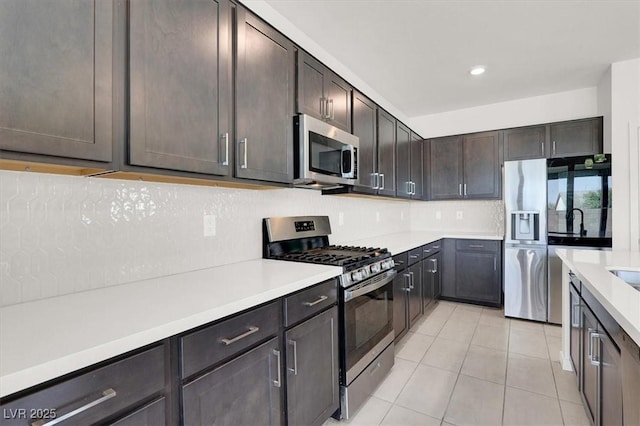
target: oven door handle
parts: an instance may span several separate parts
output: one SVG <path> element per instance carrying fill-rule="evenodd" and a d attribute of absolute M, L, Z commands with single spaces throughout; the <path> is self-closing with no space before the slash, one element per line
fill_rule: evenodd
<path fill-rule="evenodd" d="M 386 271 L 387 276 L 379 281 L 373 281 L 372 283 L 364 285 L 356 289 L 352 290 L 345 290 L 344 295 L 344 300 L 347 302 L 357 297 L 375 290 L 380 288 L 393 281 L 397 273 L 394 269 Z"/>

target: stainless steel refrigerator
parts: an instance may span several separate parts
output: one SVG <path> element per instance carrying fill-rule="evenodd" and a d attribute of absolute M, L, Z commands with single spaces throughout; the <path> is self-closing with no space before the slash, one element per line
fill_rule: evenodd
<path fill-rule="evenodd" d="M 536 160 L 510 161 L 504 163 L 505 209 L 506 213 L 505 224 L 504 295 L 505 316 L 547 322 L 548 292 L 547 275 L 547 159 L 534 159 Z"/>

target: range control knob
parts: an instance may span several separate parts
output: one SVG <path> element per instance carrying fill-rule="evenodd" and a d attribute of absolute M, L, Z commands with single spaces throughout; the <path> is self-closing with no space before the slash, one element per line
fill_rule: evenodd
<path fill-rule="evenodd" d="M 351 277 L 353 281 L 358 281 L 362 279 L 362 272 L 359 270 L 352 272 Z"/>
<path fill-rule="evenodd" d="M 370 271 L 372 274 L 379 273 L 382 267 L 382 265 L 381 263 L 377 263 L 370 266 Z"/>

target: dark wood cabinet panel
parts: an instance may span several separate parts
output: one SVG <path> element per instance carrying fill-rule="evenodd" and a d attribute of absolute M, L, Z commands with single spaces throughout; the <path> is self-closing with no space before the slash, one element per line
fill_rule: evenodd
<path fill-rule="evenodd" d="M 411 198 L 413 190 L 411 180 L 411 130 L 401 123 L 397 121 L 396 130 L 396 159 L 397 181 L 396 196 L 402 198 Z"/>
<path fill-rule="evenodd" d="M 434 200 L 462 198 L 462 181 L 463 177 L 462 162 L 462 136 L 453 136 L 434 139 L 430 140 L 429 145 L 429 157 L 430 161 L 429 165 L 430 177 L 430 199 Z"/>
<path fill-rule="evenodd" d="M 352 89 L 349 84 L 328 68 L 304 51 L 299 51 L 297 63 L 298 71 L 298 89 L 297 112 L 311 115 L 343 130 L 348 132 L 352 132 L 351 123 L 352 118 L 351 113 Z"/>
<path fill-rule="evenodd" d="M 157 426 L 164 425 L 167 423 L 165 419 L 165 399 L 164 397 L 151 403 L 122 418 L 114 423 L 108 423 L 112 426 Z"/>
<path fill-rule="evenodd" d="M 504 161 L 546 158 L 546 149 L 548 148 L 546 140 L 546 126 L 536 126 L 508 129 L 503 132 L 504 148 Z"/>
<path fill-rule="evenodd" d="M 289 183 L 293 180 L 293 123 L 295 96 L 295 47 L 288 39 L 242 7 L 238 7 L 237 18 L 236 125 L 236 177 L 276 182 Z"/>
<path fill-rule="evenodd" d="M 376 177 L 378 159 L 377 144 L 377 107 L 372 101 L 354 89 L 353 94 L 353 134 L 359 138 L 359 148 L 358 175 L 359 185 L 355 188 L 356 192 L 375 194 L 377 191 L 377 175 Z"/>
<path fill-rule="evenodd" d="M 324 282 L 286 297 L 283 299 L 284 325 L 288 327 L 311 316 L 316 314 L 330 306 L 337 303 L 337 296 L 338 285 L 336 279 L 331 279 Z"/>
<path fill-rule="evenodd" d="M 321 425 L 339 408 L 339 378 L 338 371 L 339 367 L 338 350 L 338 311 L 336 306 L 318 315 L 287 331 L 285 340 L 287 365 L 287 423 L 293 425 Z"/>
<path fill-rule="evenodd" d="M 231 99 L 231 38 L 230 7 L 226 0 L 198 0 L 187 2 L 177 2 L 170 0 L 142 0 L 129 3 L 129 76 L 130 82 L 129 163 L 134 165 L 219 175 L 229 175 L 228 140 L 231 129 L 230 111 Z"/>
<path fill-rule="evenodd" d="M 396 181 L 395 177 L 396 173 L 396 121 L 394 117 L 382 110 L 378 108 L 378 127 L 377 131 L 378 139 L 378 165 L 380 177 L 380 187 L 377 194 L 394 197 L 396 194 Z"/>
<path fill-rule="evenodd" d="M 463 139 L 463 197 L 470 199 L 499 199 L 502 195 L 501 184 L 502 176 L 501 172 L 500 149 L 500 132 L 487 132 L 469 135 L 466 135 Z"/>
<path fill-rule="evenodd" d="M 411 173 L 410 174 L 410 179 L 413 184 L 413 192 L 412 199 L 421 199 L 424 197 L 423 192 L 423 179 L 424 167 L 422 157 L 423 159 L 423 147 L 424 141 L 419 136 L 412 132 L 411 133 L 410 166 Z"/>
<path fill-rule="evenodd" d="M 551 142 L 550 153 L 549 157 L 560 157 L 584 155 L 590 155 L 603 152 L 602 128 L 602 117 L 550 124 L 550 136 Z"/>
<path fill-rule="evenodd" d="M 499 303 L 500 301 L 500 283 L 497 277 L 499 264 L 496 253 L 458 251 L 456 254 L 456 297 L 473 301 Z"/>
<path fill-rule="evenodd" d="M 281 359 L 281 351 L 278 338 L 274 338 L 210 372 L 183 386 L 182 411 L 185 426 L 196 425 L 254 425 L 258 418 L 263 424 L 278 425 L 283 423 L 282 389 L 284 377 Z"/>
<path fill-rule="evenodd" d="M 409 275 L 405 272 L 398 272 L 398 275 L 394 278 L 393 285 L 393 320 L 395 339 L 396 342 L 407 333 L 409 327 L 406 302 L 407 296 Z"/>
<path fill-rule="evenodd" d="M 456 294 L 455 290 L 456 286 L 456 239 L 444 239 L 442 244 L 443 248 L 442 254 L 443 256 L 442 279 L 441 296 L 447 298 L 455 298 Z"/>
<path fill-rule="evenodd" d="M 422 314 L 422 263 L 418 262 L 408 268 L 409 280 L 409 285 L 407 309 L 409 327 L 412 327 Z"/>
<path fill-rule="evenodd" d="M 108 162 L 112 161 L 113 144 L 114 68 L 114 1 L 85 1 L 62 0 L 44 3 L 38 0 L 2 0 L 0 16 L 0 112 L 0 149 L 20 152 Z"/>
<path fill-rule="evenodd" d="M 426 311 L 434 302 L 440 298 L 441 294 L 441 280 L 442 254 L 439 252 L 430 252 L 426 258 L 422 262 L 423 283 L 422 292 L 423 310 Z"/>

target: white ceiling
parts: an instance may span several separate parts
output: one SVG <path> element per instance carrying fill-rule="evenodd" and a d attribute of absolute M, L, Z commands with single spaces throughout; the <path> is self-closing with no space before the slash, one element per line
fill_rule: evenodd
<path fill-rule="evenodd" d="M 640 57 L 640 0 L 604 1 L 526 0 L 499 1 L 365 0 L 265 0 L 268 4 L 408 117 L 413 117 L 521 98 L 596 86 L 611 62 Z M 473 77 L 468 74 L 471 65 L 484 64 L 488 70 L 483 76 Z"/>

